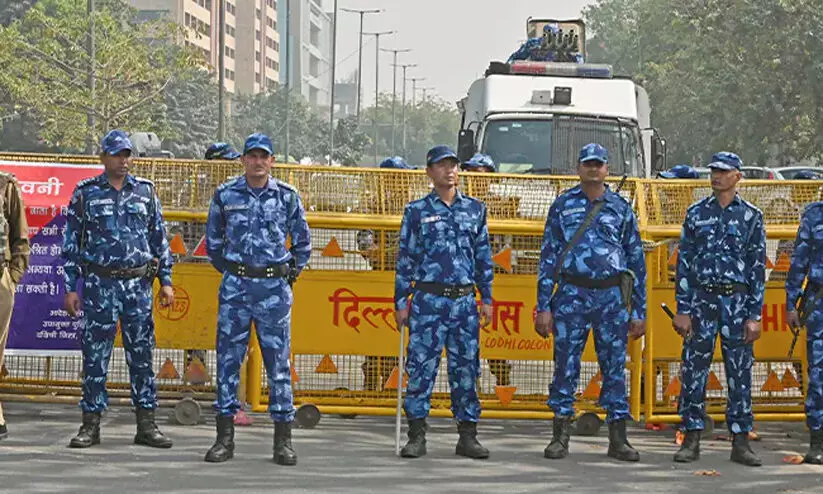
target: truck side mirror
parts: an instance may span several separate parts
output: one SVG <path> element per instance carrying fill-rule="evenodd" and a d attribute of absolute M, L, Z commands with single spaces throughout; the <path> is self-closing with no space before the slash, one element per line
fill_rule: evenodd
<path fill-rule="evenodd" d="M 651 149 L 652 167 L 653 171 L 661 171 L 667 169 L 667 149 L 665 140 L 661 139 L 656 130 L 655 130 L 652 136 Z"/>
<path fill-rule="evenodd" d="M 475 140 L 475 134 L 473 130 L 469 129 L 463 129 L 459 131 L 458 142 L 457 156 L 461 163 L 469 160 L 476 152 Z"/>

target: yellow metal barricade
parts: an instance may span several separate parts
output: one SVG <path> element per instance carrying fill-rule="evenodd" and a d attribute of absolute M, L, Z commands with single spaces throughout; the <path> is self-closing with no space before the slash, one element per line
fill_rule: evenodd
<path fill-rule="evenodd" d="M 803 333 L 790 360 L 788 356 L 792 335 L 785 322 L 786 300 L 784 283 L 800 213 L 807 204 L 820 199 L 819 185 L 806 181 L 781 182 L 769 181 L 746 181 L 741 186 L 740 195 L 763 210 L 767 233 L 767 284 L 762 320 L 762 337 L 754 346 L 755 360 L 752 371 L 752 399 L 755 420 L 786 421 L 805 421 L 803 407 L 807 379 L 806 352 Z M 660 307 L 663 302 L 676 312 L 674 296 L 678 243 L 683 219 L 690 204 L 712 193 L 707 181 L 659 181 L 644 181 L 645 210 L 643 232 L 651 248 L 646 257 L 648 273 L 648 329 L 644 349 L 644 365 L 643 416 L 649 423 L 678 422 L 677 405 L 681 387 L 680 374 L 682 339 L 672 328 L 670 319 Z M 706 390 L 707 413 L 715 421 L 724 421 L 727 385 L 718 340 Z"/>

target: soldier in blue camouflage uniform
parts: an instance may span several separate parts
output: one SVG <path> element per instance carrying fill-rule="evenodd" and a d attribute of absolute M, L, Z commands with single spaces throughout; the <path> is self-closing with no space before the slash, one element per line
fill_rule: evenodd
<path fill-rule="evenodd" d="M 681 447 L 673 459 L 678 462 L 692 462 L 699 458 L 699 440 L 704 427 L 705 389 L 717 337 L 719 332 L 728 386 L 726 422 L 733 437 L 731 460 L 751 467 L 761 465 L 761 460 L 750 447 L 748 434 L 753 425 L 751 394 L 751 369 L 753 362 L 753 344 L 761 335 L 761 317 L 765 287 L 765 254 L 766 240 L 762 212 L 738 195 L 736 187 L 741 177 L 742 161 L 735 153 L 721 152 L 714 155 L 710 164 L 713 194 L 689 207 L 683 224 L 679 248 L 676 288 L 677 314 L 673 321 L 674 328 L 683 338 L 681 389 L 679 410 L 686 433 Z"/>
<path fill-rule="evenodd" d="M 455 153 L 446 146 L 436 146 L 427 153 L 427 173 L 435 188 L 428 196 L 406 205 L 402 222 L 396 268 L 395 295 L 395 313 L 398 330 L 409 326 L 407 371 L 409 377 L 404 408 L 409 422 L 408 441 L 400 453 L 404 457 L 416 458 L 426 454 L 426 419 L 444 345 L 446 349 L 453 415 L 458 421 L 459 438 L 455 454 L 472 458 L 488 458 L 490 452 L 476 440 L 480 408 L 477 390 L 477 380 L 479 372 L 479 320 L 474 288 L 480 291 L 483 326 L 491 321 L 493 268 L 489 243 L 485 204 L 457 191 L 459 162 Z"/>
<path fill-rule="evenodd" d="M 603 382 L 599 403 L 606 409 L 609 428 L 608 456 L 624 461 L 639 461 L 639 454 L 627 441 L 626 420 L 630 418 L 625 382 L 625 365 L 628 337 L 638 338 L 645 333 L 646 291 L 646 275 L 644 255 L 636 218 L 630 204 L 604 183 L 608 173 L 608 152 L 602 145 L 591 143 L 580 150 L 578 172 L 582 183 L 560 195 L 551 206 L 546 223 L 538 274 L 536 332 L 546 339 L 553 332 L 555 369 L 548 404 L 554 412 L 553 437 L 544 451 L 545 458 L 558 459 L 567 456 L 574 402 L 579 377 L 581 357 L 591 327 L 594 332 L 594 340 Z M 572 240 L 593 207 L 601 207 L 574 245 Z M 630 303 L 626 300 L 628 293 L 621 292 L 621 284 L 630 284 L 632 290 Z"/>
<path fill-rule="evenodd" d="M 161 306 L 169 306 L 174 299 L 171 278 L 172 262 L 160 204 L 153 182 L 129 175 L 133 145 L 123 131 L 113 130 L 103 138 L 100 158 L 105 167 L 104 174 L 79 182 L 69 203 L 63 248 L 65 283 L 65 308 L 73 318 L 79 314 L 82 304 L 78 291 L 78 280 L 83 277 L 82 292 L 85 303 L 83 314 L 85 325 L 82 338 L 83 368 L 83 397 L 80 403 L 83 413 L 83 425 L 70 443 L 70 447 L 85 448 L 100 443 L 100 417 L 108 402 L 105 384 L 118 320 L 121 324 L 121 333 L 131 380 L 131 398 L 136 411 L 137 427 L 134 443 L 161 448 L 170 448 L 173 442 L 163 435 L 155 425 L 154 410 L 157 406 L 155 377 L 152 366 L 152 353 L 155 341 L 152 313 L 152 283 L 156 276 L 162 285 L 159 292 Z"/>
<path fill-rule="evenodd" d="M 296 465 L 297 457 L 292 446 L 292 424 L 295 412 L 293 404 L 290 361 L 292 284 L 309 260 L 311 252 L 310 233 L 301 199 L 295 188 L 270 176 L 273 152 L 272 143 L 267 136 L 257 133 L 247 137 L 241 159 L 246 174 L 229 180 L 217 188 L 210 206 L 207 225 L 207 249 L 210 261 L 223 276 L 219 291 L 217 342 L 217 398 L 215 405 L 218 437 L 204 459 L 209 462 L 222 462 L 234 457 L 234 416 L 241 406 L 237 394 L 240 367 L 245 356 L 250 335 L 250 325 L 254 323 L 267 372 L 270 391 L 269 412 L 274 421 L 273 460 L 280 465 Z M 291 237 L 291 249 L 286 248 L 287 237 Z"/>
<path fill-rule="evenodd" d="M 815 202 L 807 207 L 802 216 L 794 247 L 791 265 L 786 282 L 787 304 L 787 322 L 794 330 L 800 330 L 802 324 L 797 310 L 803 289 L 803 281 L 807 281 L 804 298 L 808 304 L 803 309 L 806 314 L 808 377 L 806 405 L 807 425 L 810 431 L 810 449 L 803 461 L 812 464 L 823 464 L 823 297 L 819 296 L 823 283 L 823 202 Z"/>

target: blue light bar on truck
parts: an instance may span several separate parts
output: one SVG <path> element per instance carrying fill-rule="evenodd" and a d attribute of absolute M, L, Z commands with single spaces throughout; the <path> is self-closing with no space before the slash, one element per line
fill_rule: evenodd
<path fill-rule="evenodd" d="M 541 75 L 571 77 L 590 78 L 609 79 L 613 77 L 613 70 L 611 65 L 605 64 L 594 64 L 586 63 L 582 64 L 553 62 L 525 61 L 517 61 L 510 64 L 509 73 L 513 74 L 534 75 Z"/>

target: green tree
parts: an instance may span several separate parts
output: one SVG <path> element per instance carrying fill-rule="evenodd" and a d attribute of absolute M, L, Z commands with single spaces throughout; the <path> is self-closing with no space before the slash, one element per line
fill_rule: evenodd
<path fill-rule="evenodd" d="M 16 104 L 40 122 L 39 136 L 46 144 L 65 149 L 81 149 L 87 137 L 96 143 L 102 134 L 113 128 L 154 131 L 162 138 L 169 135 L 171 128 L 165 117 L 164 92 L 178 74 L 192 69 L 199 62 L 190 50 L 170 49 L 171 43 L 180 33 L 180 28 L 169 21 L 134 22 L 136 12 L 122 0 L 99 0 L 93 17 L 88 15 L 85 2 L 70 0 L 41 0 L 19 20 L 0 30 L 0 63 L 5 68 L 0 73 L 0 87 L 9 94 Z M 94 98 L 86 80 L 92 63 L 85 45 L 92 17 L 95 25 L 96 55 L 93 64 L 97 81 Z M 96 116 L 96 128 L 88 128 L 86 117 L 91 110 Z"/>
<path fill-rule="evenodd" d="M 285 115 L 286 101 L 286 89 L 279 88 L 269 92 L 237 97 L 232 112 L 232 135 L 235 142 L 242 143 L 249 134 L 259 132 L 267 134 L 272 140 L 275 147 L 275 154 L 280 155 L 284 152 L 286 135 Z M 313 112 L 304 98 L 299 94 L 292 92 L 289 105 L 290 124 L 289 129 L 289 149 L 290 159 L 310 158 L 316 161 L 322 161 L 327 132 L 327 122 L 323 121 Z"/>
<path fill-rule="evenodd" d="M 653 122 L 669 140 L 670 161 L 706 161 L 713 151 L 726 149 L 738 151 L 748 163 L 772 164 L 789 162 L 794 159 L 819 158 L 823 152 L 823 95 L 820 91 L 823 68 L 819 55 L 823 49 L 823 0 L 600 0 L 584 12 L 593 37 L 589 44 L 589 61 L 613 63 L 618 72 L 632 77 L 646 87 L 651 97 Z"/>
<path fill-rule="evenodd" d="M 12 22 L 20 18 L 35 4 L 37 0 L 0 0 L 0 25 L 7 26 Z"/>
<path fill-rule="evenodd" d="M 202 158 L 208 146 L 217 140 L 218 122 L 218 92 L 219 88 L 214 79 L 214 74 L 202 69 L 185 73 L 171 82 L 165 94 L 165 103 L 167 110 L 167 116 L 171 130 L 168 137 L 164 142 L 164 147 L 180 158 Z"/>
<path fill-rule="evenodd" d="M 457 108 L 439 99 L 429 97 L 422 101 L 417 101 L 415 105 L 407 101 L 406 110 L 406 149 L 403 151 L 402 120 L 402 102 L 397 103 L 395 117 L 395 155 L 402 155 L 408 163 L 419 166 L 424 164 L 427 150 L 436 145 L 456 146 L 460 123 L 460 118 Z M 377 110 L 378 146 L 378 161 L 392 154 L 391 142 L 392 130 L 392 101 L 391 94 L 381 94 Z M 373 142 L 374 136 L 374 127 L 371 122 L 376 110 L 373 106 L 363 110 L 363 117 L 361 121 L 361 127 Z M 363 163 L 370 163 L 375 160 L 371 142 L 365 149 Z"/>

